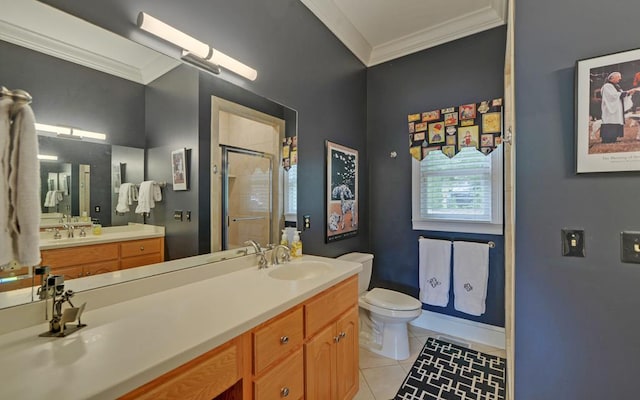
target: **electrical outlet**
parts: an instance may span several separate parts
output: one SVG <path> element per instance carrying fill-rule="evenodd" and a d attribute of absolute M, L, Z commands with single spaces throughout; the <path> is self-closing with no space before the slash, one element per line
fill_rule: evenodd
<path fill-rule="evenodd" d="M 186 211 L 186 220 L 187 222 L 191 222 L 191 211 Z"/>
<path fill-rule="evenodd" d="M 640 263 L 640 232 L 621 232 L 621 261 L 628 263 Z"/>
<path fill-rule="evenodd" d="M 310 215 L 304 215 L 303 218 L 303 230 L 305 231 L 311 228 Z"/>
<path fill-rule="evenodd" d="M 94 212 L 96 213 L 100 213 L 101 211 L 101 206 L 97 205 L 95 206 L 94 207 Z"/>
<path fill-rule="evenodd" d="M 572 257 L 585 257 L 585 249 L 584 230 L 579 230 L 561 229 L 562 243 L 562 255 Z"/>

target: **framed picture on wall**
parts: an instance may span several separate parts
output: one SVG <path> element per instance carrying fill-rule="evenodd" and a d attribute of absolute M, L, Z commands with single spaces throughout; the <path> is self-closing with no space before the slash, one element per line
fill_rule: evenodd
<path fill-rule="evenodd" d="M 355 236 L 358 232 L 358 151 L 326 140 L 326 242 L 328 243 Z"/>
<path fill-rule="evenodd" d="M 173 191 L 181 191 L 188 190 L 187 181 L 188 174 L 187 167 L 186 149 L 183 148 L 178 150 L 172 151 L 171 155 L 172 167 L 172 175 Z"/>
<path fill-rule="evenodd" d="M 576 99 L 575 103 L 576 133 L 576 173 L 629 171 L 640 171 L 640 49 L 628 51 L 578 61 L 576 68 Z"/>

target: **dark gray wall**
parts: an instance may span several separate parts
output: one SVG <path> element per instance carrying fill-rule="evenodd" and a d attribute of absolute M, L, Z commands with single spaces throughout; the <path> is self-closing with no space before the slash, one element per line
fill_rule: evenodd
<path fill-rule="evenodd" d="M 360 234 L 354 238 L 330 244 L 324 243 L 324 143 L 326 139 L 360 150 L 360 193 L 368 193 L 366 138 L 366 69 L 319 20 L 298 0 L 244 0 L 228 1 L 194 0 L 187 4 L 168 0 L 124 0 L 71 2 L 62 0 L 47 0 L 46 2 L 122 35 L 159 47 L 162 41 L 138 30 L 135 24 L 138 11 L 144 11 L 181 29 L 203 41 L 257 69 L 259 78 L 253 83 L 226 73 L 221 77 L 256 93 L 297 110 L 299 118 L 299 175 L 298 214 L 311 214 L 313 228 L 303 233 L 304 251 L 310 254 L 333 256 L 354 250 L 368 251 L 368 204 L 366 196 L 361 196 L 360 212 L 361 218 Z"/>
<path fill-rule="evenodd" d="M 515 31 L 516 123 L 516 276 L 515 387 L 517 400 L 558 399 L 637 399 L 638 359 L 640 355 L 640 320 L 637 316 L 640 303 L 640 267 L 620 262 L 619 235 L 622 230 L 640 230 L 640 215 L 637 211 L 640 188 L 637 172 L 575 175 L 574 102 L 575 61 L 638 47 L 637 0 L 610 1 L 517 2 Z M 561 258 L 560 231 L 563 227 L 584 228 L 586 235 L 586 258 Z"/>
<path fill-rule="evenodd" d="M 181 258 L 198 254 L 198 224 L 199 212 L 198 205 L 199 181 L 192 178 L 198 176 L 198 70 L 188 66 L 182 66 L 171 71 L 148 85 L 146 91 L 146 129 L 147 133 L 146 154 L 146 179 L 168 183 L 162 190 L 163 200 L 157 203 L 147 219 L 147 223 L 165 226 L 165 238 L 166 260 Z M 189 191 L 174 191 L 172 184 L 171 152 L 181 148 L 188 148 L 187 163 Z M 174 210 L 191 211 L 192 221 L 173 219 Z"/>
<path fill-rule="evenodd" d="M 486 313 L 478 318 L 456 311 L 453 306 L 453 291 L 448 307 L 423 306 L 428 310 L 504 327 L 504 249 L 502 236 L 461 234 L 411 230 L 411 159 L 408 143 L 407 115 L 415 113 L 502 97 L 506 27 L 500 27 L 370 68 L 367 75 L 367 120 L 371 186 L 368 196 L 371 200 L 371 245 L 374 255 L 374 284 L 404 291 L 418 297 L 418 237 L 422 235 L 433 238 L 484 240 L 494 240 L 498 246 L 490 251 L 490 268 Z M 397 158 L 390 158 L 391 151 L 399 153 Z"/>
<path fill-rule="evenodd" d="M 64 125 L 108 134 L 105 143 L 144 148 L 144 86 L 133 82 L 2 41 L 0 41 L 0 70 L 1 84 L 11 89 L 23 89 L 29 92 L 33 98 L 32 106 L 38 122 L 54 125 Z"/>

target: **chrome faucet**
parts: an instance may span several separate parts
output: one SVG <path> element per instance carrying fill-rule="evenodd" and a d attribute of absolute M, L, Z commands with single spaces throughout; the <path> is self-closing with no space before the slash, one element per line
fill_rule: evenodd
<path fill-rule="evenodd" d="M 290 261 L 290 248 L 285 245 L 277 245 L 272 251 L 272 265 L 276 265 Z M 280 259 L 279 255 L 282 253 L 282 256 Z M 284 253 L 281 252 L 282 249 Z"/>
<path fill-rule="evenodd" d="M 69 238 L 74 238 L 74 227 L 70 222 L 69 224 L 65 224 L 64 223 L 63 228 L 67 229 L 68 237 Z"/>
<path fill-rule="evenodd" d="M 254 249 L 255 253 L 258 258 L 258 269 L 261 269 L 268 268 L 268 262 L 266 256 L 264 252 L 256 241 L 252 240 L 248 240 L 243 244 L 247 245 L 251 245 Z"/>

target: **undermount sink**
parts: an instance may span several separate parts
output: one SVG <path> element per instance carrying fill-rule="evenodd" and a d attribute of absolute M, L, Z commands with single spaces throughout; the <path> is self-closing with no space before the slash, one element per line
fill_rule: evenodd
<path fill-rule="evenodd" d="M 268 274 L 272 278 L 283 280 L 302 280 L 315 278 L 329 272 L 333 268 L 329 263 L 318 261 L 301 261 L 274 267 Z"/>

